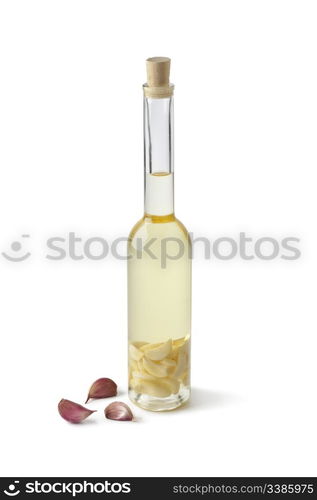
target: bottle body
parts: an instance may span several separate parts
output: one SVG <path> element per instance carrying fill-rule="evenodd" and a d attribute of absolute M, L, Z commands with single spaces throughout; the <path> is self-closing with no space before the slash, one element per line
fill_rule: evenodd
<path fill-rule="evenodd" d="M 136 404 L 146 409 L 155 411 L 170 410 L 176 408 L 188 400 L 190 393 L 190 345 L 191 323 L 191 244 L 187 230 L 172 213 L 164 216 L 154 216 L 146 215 L 132 230 L 129 240 L 128 283 L 129 364 L 129 397 Z"/>

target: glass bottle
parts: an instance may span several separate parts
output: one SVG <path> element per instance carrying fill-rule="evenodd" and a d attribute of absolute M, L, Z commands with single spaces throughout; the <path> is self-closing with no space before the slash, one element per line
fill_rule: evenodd
<path fill-rule="evenodd" d="M 170 58 L 156 58 L 147 59 L 147 70 L 148 80 L 144 87 L 144 151 L 145 173 L 145 212 L 143 218 L 135 225 L 130 234 L 128 245 L 128 326 L 129 348 L 129 396 L 132 402 L 147 410 L 157 411 L 172 410 L 186 402 L 190 395 L 190 346 L 191 324 L 191 242 L 187 230 L 174 214 L 173 126 L 173 86 L 169 82 Z"/>

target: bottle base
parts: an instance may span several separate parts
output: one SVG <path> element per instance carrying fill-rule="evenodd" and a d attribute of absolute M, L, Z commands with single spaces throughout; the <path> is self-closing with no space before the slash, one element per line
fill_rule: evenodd
<path fill-rule="evenodd" d="M 177 394 L 173 394 L 167 397 L 161 398 L 140 393 L 137 392 L 132 389 L 129 389 L 129 397 L 131 402 L 145 410 L 157 412 L 162 411 L 170 411 L 176 409 L 185 404 L 189 400 L 190 396 L 190 388 L 187 386 L 182 386 Z"/>

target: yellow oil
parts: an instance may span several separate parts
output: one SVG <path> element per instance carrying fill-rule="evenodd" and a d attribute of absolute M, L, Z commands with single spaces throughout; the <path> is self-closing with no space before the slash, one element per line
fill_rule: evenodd
<path fill-rule="evenodd" d="M 148 410 L 171 410 L 183 404 L 189 397 L 190 344 L 191 324 L 191 243 L 189 235 L 185 227 L 173 214 L 165 215 L 146 215 L 136 224 L 130 233 L 128 247 L 128 321 L 129 343 L 129 396 L 133 402 Z"/>

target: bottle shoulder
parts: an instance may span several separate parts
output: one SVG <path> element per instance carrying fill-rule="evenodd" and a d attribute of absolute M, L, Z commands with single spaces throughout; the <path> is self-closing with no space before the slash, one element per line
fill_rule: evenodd
<path fill-rule="evenodd" d="M 189 239 L 190 241 L 190 235 L 186 227 L 179 219 L 175 218 L 176 222 L 178 226 Z"/>
<path fill-rule="evenodd" d="M 136 222 L 130 231 L 128 239 L 130 240 L 134 238 L 142 227 L 144 226 L 144 217 L 141 218 L 141 219 Z"/>
<path fill-rule="evenodd" d="M 150 237 L 154 235 L 161 237 L 179 237 L 183 239 L 187 239 L 190 243 L 190 236 L 185 226 L 174 214 L 170 214 L 165 216 L 154 216 L 145 214 L 133 227 L 129 235 L 129 240 L 139 237 Z"/>

